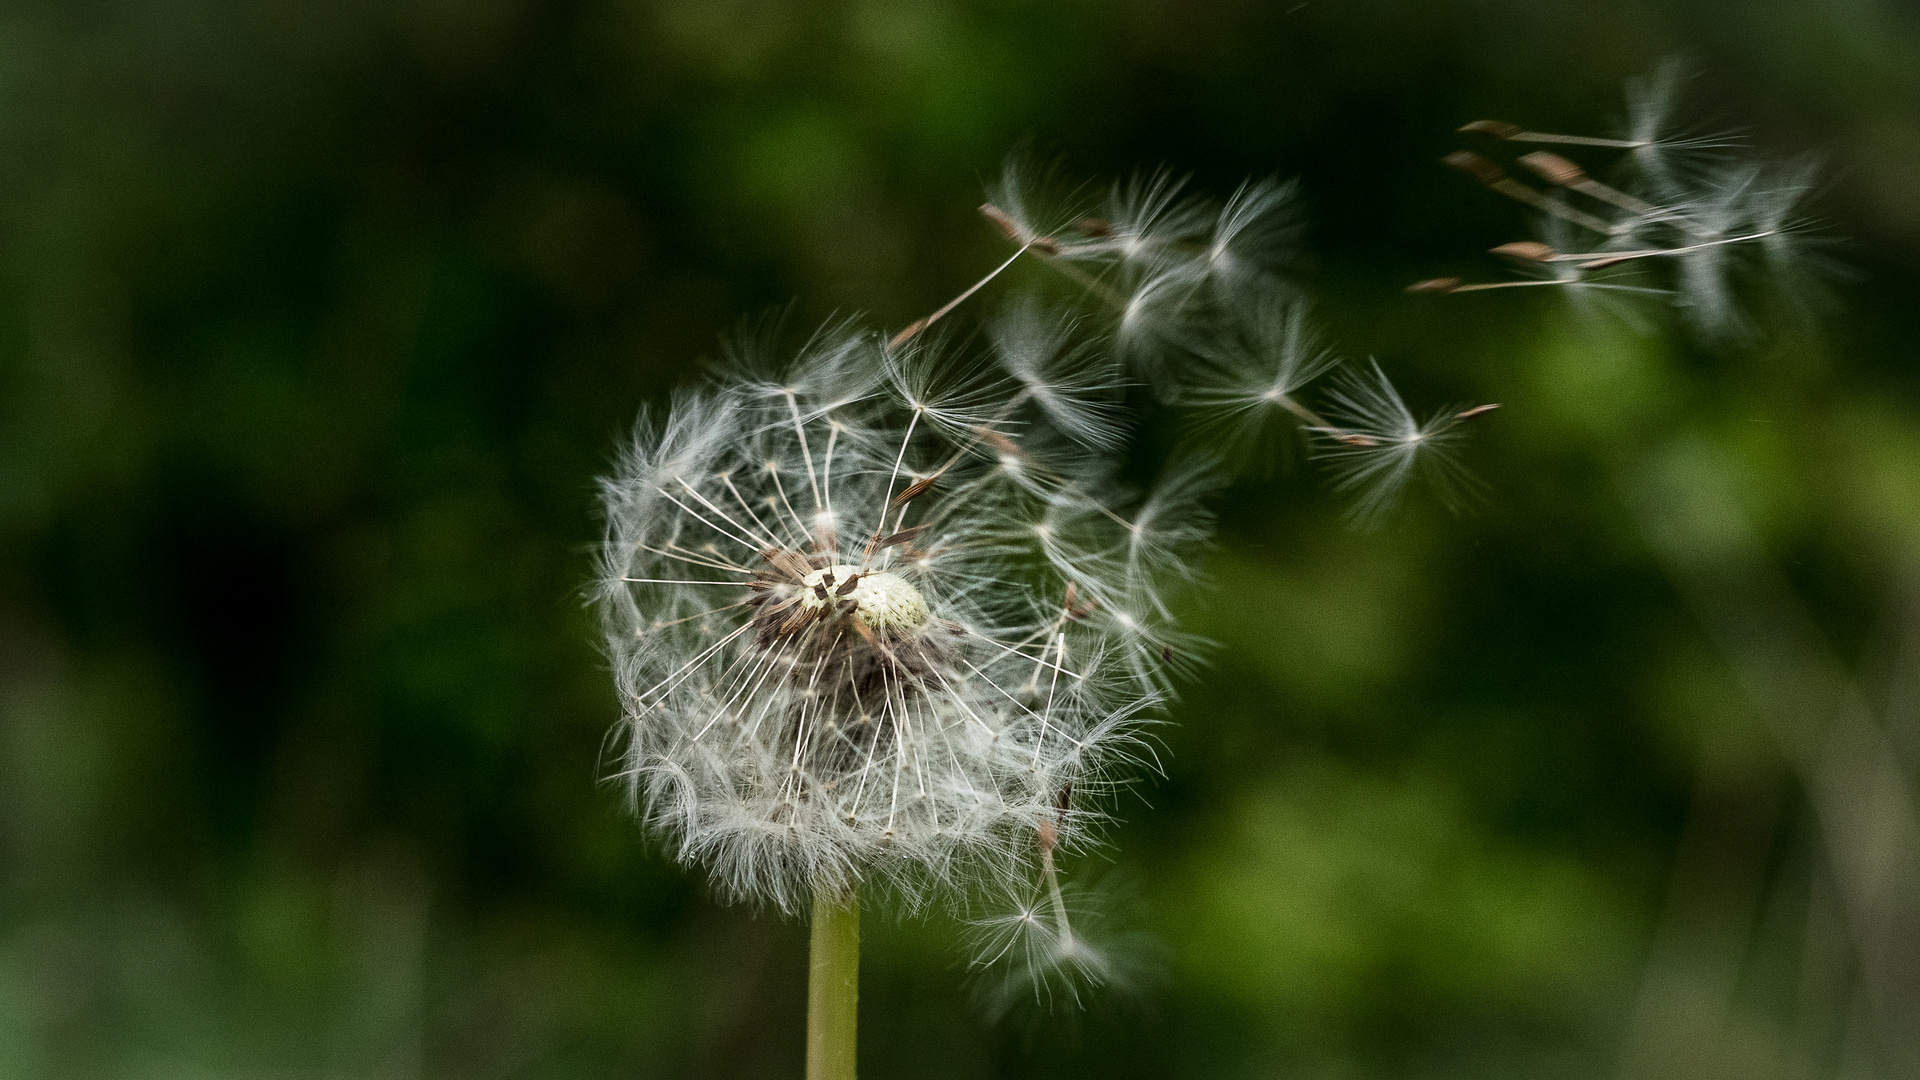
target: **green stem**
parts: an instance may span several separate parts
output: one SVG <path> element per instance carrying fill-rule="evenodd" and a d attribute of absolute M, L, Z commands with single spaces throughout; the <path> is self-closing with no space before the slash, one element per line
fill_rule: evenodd
<path fill-rule="evenodd" d="M 859 907 L 857 895 L 835 896 L 824 893 L 816 895 L 812 923 L 807 1028 L 806 1080 L 855 1080 L 859 951 Z"/>

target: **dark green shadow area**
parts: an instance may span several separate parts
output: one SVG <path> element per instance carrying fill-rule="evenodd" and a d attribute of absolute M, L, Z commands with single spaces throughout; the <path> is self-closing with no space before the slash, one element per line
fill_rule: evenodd
<path fill-rule="evenodd" d="M 1072 871 L 1116 880 L 1125 926 L 1151 940 L 1141 982 L 1078 1013 L 1055 1002 L 988 1023 L 950 918 L 866 918 L 861 1065 L 868 1077 L 1893 1077 L 1826 859 L 1835 842 L 1687 577 L 1632 508 L 1653 477 L 1723 486 L 1811 626 L 1853 679 L 1913 790 L 1920 726 L 1920 19 L 1895 5 L 1821 0 L 1022 3 L 530 0 L 19 2 L 0 9 L 0 1077 L 798 1077 L 805 1001 L 805 926 L 717 905 L 625 815 L 606 738 L 619 713 L 581 597 L 597 535 L 593 485 L 640 408 L 694 377 L 737 318 L 790 304 L 796 327 L 857 311 L 896 328 L 938 306 L 1005 256 L 974 210 L 1008 150 L 1025 143 L 1101 181 L 1164 164 L 1223 197 L 1247 176 L 1300 176 L 1318 312 L 1343 355 L 1381 358 L 1417 402 L 1503 402 L 1464 450 L 1489 495 L 1459 518 L 1418 495 L 1375 532 L 1356 532 L 1307 460 L 1238 482 L 1221 502 L 1222 541 L 1184 614 L 1215 645 L 1161 730 L 1165 771 L 1120 803 L 1113 851 Z M 1677 52 L 1699 62 L 1692 113 L 1770 156 L 1825 154 L 1815 209 L 1846 270 L 1813 320 L 1757 300 L 1760 334 L 1728 349 L 1581 320 L 1542 296 L 1406 296 L 1415 279 L 1498 274 L 1487 247 L 1523 236 L 1523 217 L 1435 161 L 1484 116 L 1546 130 L 1603 131 L 1621 114 L 1621 82 Z"/>

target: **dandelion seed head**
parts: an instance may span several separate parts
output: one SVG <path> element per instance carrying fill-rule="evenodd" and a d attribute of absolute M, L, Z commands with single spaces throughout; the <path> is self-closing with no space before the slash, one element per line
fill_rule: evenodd
<path fill-rule="evenodd" d="M 1076 348 L 1059 326 L 1014 337 L 1040 351 L 989 370 L 940 343 L 893 353 L 871 334 L 843 324 L 816 335 L 784 369 L 760 352 L 646 417 L 602 492 L 608 524 L 596 597 L 625 714 L 620 776 L 647 826 L 684 862 L 704 867 L 723 896 L 799 911 L 816 892 L 878 882 L 915 901 L 1038 873 L 1037 829 L 1046 821 L 1070 850 L 1091 843 L 1102 816 L 1059 801 L 1061 791 L 1108 792 L 1150 761 L 1137 732 L 1165 696 L 1170 666 L 1141 642 L 1172 637 L 1158 579 L 1144 569 L 1190 553 L 1209 528 L 1205 515 L 1104 482 L 1082 405 L 1115 398 L 1117 368 L 1059 363 Z M 1105 533 L 1136 515 L 1151 538 L 1134 558 Z M 1120 626 L 1107 613 L 1125 608 L 1139 625 Z M 1065 401 L 1042 402 L 1036 384 Z"/>

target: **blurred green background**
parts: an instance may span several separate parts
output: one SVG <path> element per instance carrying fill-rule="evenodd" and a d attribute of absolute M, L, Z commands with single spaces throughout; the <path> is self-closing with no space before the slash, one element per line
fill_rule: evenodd
<path fill-rule="evenodd" d="M 1250 174 L 1302 177 L 1312 286 L 1335 347 L 1381 360 L 1418 402 L 1504 401 L 1467 450 L 1492 498 L 1459 520 L 1417 498 L 1378 532 L 1354 533 L 1310 463 L 1243 480 L 1227 495 L 1213 580 L 1188 617 L 1220 646 L 1165 728 L 1167 772 L 1122 805 L 1113 872 L 1129 880 L 1128 923 L 1158 940 L 1158 974 L 1085 1012 L 1026 1010 L 995 1026 L 974 1003 L 951 921 L 868 919 L 861 1060 L 869 1077 L 1914 1076 L 1907 1017 L 1920 1029 L 1911 814 L 1920 700 L 1920 14 L 1888 0 L 1401 0 L 1021 2 L 10 0 L 0 10 L 0 1077 L 780 1077 L 800 1074 L 805 926 L 716 904 L 626 819 L 600 753 L 617 709 L 580 596 L 597 530 L 592 485 L 639 406 L 691 378 L 735 318 L 792 302 L 797 326 L 854 310 L 896 327 L 932 309 L 1004 255 L 973 209 L 1006 152 L 1025 141 L 1090 180 L 1166 164 L 1220 196 Z M 1690 113 L 1770 153 L 1827 156 L 1815 209 L 1846 267 L 1817 321 L 1766 318 L 1763 337 L 1723 350 L 1577 319 L 1534 291 L 1412 298 L 1405 284 L 1444 273 L 1493 277 L 1487 247 L 1525 235 L 1521 215 L 1434 162 L 1473 118 L 1600 134 L 1622 113 L 1621 81 L 1678 52 L 1699 61 Z"/>

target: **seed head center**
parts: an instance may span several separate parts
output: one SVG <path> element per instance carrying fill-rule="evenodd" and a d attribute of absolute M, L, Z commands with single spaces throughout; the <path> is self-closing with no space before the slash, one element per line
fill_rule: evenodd
<path fill-rule="evenodd" d="M 871 630 L 901 633 L 914 630 L 928 622 L 929 610 L 919 590 L 897 575 L 882 571 L 862 571 L 856 565 L 837 565 L 812 572 L 802 579 L 799 604 L 804 609 L 823 610 L 851 601 L 854 606 L 853 614 Z"/>

